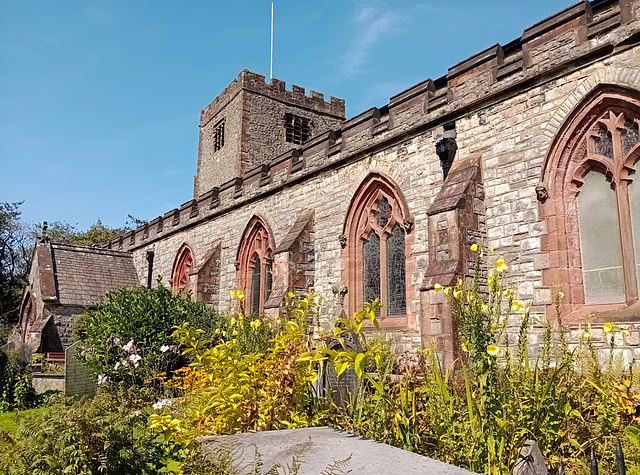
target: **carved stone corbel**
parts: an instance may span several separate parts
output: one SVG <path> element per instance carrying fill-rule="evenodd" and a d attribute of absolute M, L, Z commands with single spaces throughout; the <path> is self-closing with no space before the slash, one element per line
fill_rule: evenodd
<path fill-rule="evenodd" d="M 543 183 L 539 183 L 535 188 L 536 195 L 538 200 L 539 201 L 544 204 L 549 197 L 549 195 L 546 187 Z"/>

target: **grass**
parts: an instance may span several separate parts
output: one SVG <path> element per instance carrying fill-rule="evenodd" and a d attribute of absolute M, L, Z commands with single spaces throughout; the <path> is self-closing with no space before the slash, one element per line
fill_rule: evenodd
<path fill-rule="evenodd" d="M 25 416 L 29 414 L 36 414 L 45 412 L 49 407 L 44 406 L 33 409 L 29 409 L 21 411 L 9 411 L 0 413 L 0 431 L 3 431 L 11 433 L 15 433 L 17 429 L 18 423 L 19 418 Z"/>

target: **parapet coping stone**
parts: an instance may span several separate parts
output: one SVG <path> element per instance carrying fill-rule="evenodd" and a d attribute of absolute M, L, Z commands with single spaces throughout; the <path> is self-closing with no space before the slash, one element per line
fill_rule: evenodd
<path fill-rule="evenodd" d="M 298 475 L 317 475 L 333 463 L 350 458 L 344 472 L 353 475 L 380 475 L 401 473 L 405 475 L 469 475 L 473 472 L 357 435 L 337 430 L 331 427 L 314 427 L 260 432 L 221 436 L 205 436 L 198 439 L 204 456 L 210 457 L 218 449 L 224 447 L 232 448 L 238 466 L 245 467 L 253 463 L 256 451 L 261 455 L 262 468 L 268 469 L 276 464 L 291 465 L 294 455 L 303 462 Z"/>

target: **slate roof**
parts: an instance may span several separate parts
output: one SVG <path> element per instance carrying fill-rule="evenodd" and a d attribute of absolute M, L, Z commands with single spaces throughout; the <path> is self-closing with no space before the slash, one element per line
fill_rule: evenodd
<path fill-rule="evenodd" d="M 132 254 L 128 252 L 89 247 L 74 246 L 65 244 L 51 243 L 51 247 L 58 300 L 60 304 L 75 306 L 85 306 L 96 303 L 104 299 L 105 294 L 109 291 L 116 290 L 122 287 L 138 287 L 140 283 L 134 266 Z"/>

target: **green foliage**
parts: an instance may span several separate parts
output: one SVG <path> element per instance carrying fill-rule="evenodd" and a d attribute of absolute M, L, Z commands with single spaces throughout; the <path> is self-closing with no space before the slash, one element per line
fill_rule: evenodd
<path fill-rule="evenodd" d="M 84 363 L 96 376 L 102 375 L 112 382 L 126 381 L 130 384 L 142 385 L 146 379 L 182 366 L 183 362 L 176 352 L 172 335 L 174 327 L 188 321 L 196 321 L 200 324 L 209 323 L 210 331 L 215 327 L 216 317 L 202 304 L 193 302 L 189 297 L 181 294 L 175 295 L 158 280 L 158 285 L 151 289 L 144 288 L 124 289 L 108 294 L 104 302 L 89 310 L 78 320 L 74 329 L 75 338 L 83 340 L 85 347 L 80 353 Z"/>
<path fill-rule="evenodd" d="M 380 387 L 361 383 L 357 400 L 348 408 L 334 407 L 330 418 L 337 427 L 479 472 L 494 475 L 511 473 L 521 447 L 526 439 L 535 439 L 554 472 L 562 462 L 567 474 L 587 473 L 587 453 L 594 447 L 599 454 L 601 473 L 615 473 L 613 456 L 616 440 L 623 439 L 630 474 L 640 471 L 640 433 L 636 411 L 640 388 L 632 370 L 615 358 L 614 337 L 609 337 L 610 363 L 603 368 L 592 344 L 590 328 L 585 329 L 582 344 L 573 349 L 569 349 L 559 309 L 563 293 L 557 292 L 555 327 L 548 319 L 533 319 L 530 303 L 518 301 L 506 283 L 505 274 L 508 267 L 502 259 L 498 260 L 486 279 L 481 279 L 482 253 L 479 249 L 475 278 L 446 288 L 436 286 L 449 296 L 459 330 L 459 358 L 452 369 L 443 369 L 434 351 L 429 348 L 413 356 L 418 365 L 400 364 L 401 356 L 392 364 L 387 353 L 365 345 L 365 351 L 350 359 L 349 366 L 356 368 L 356 361 L 365 355 L 371 360 L 388 363 L 368 367 Z M 515 343 L 508 340 L 506 331 L 508 320 L 521 322 Z M 529 336 L 534 326 L 542 344 L 537 353 L 530 353 Z M 394 366 L 404 374 L 399 380 L 390 377 Z M 613 334 L 621 330 L 608 323 L 604 331 Z M 340 362 L 333 354 L 329 361 Z"/>
<path fill-rule="evenodd" d="M 63 397 L 45 411 L 38 411 L 21 418 L 15 434 L 4 433 L 0 435 L 4 439 L 0 447 L 0 467 L 7 475 L 56 474 L 156 474 L 165 465 L 164 461 L 170 455 L 153 434 L 146 429 L 148 410 L 148 402 L 132 391 L 114 394 L 103 392 L 91 400 L 74 401 Z"/>
<path fill-rule="evenodd" d="M 8 355 L 0 351 L 0 412 L 9 410 L 14 408 L 25 409 L 36 406 L 37 399 L 32 382 L 31 373 L 19 362 L 16 352 L 12 352 Z"/>
<path fill-rule="evenodd" d="M 0 337 L 0 345 L 6 338 L 8 324 L 18 322 L 18 311 L 30 256 L 29 248 L 31 244 L 28 233 L 20 220 L 21 213 L 19 208 L 22 203 L 16 203 L 0 202 L 0 323 L 3 327 Z"/>
<path fill-rule="evenodd" d="M 271 321 L 238 314 L 221 325 L 214 341 L 203 338 L 203 332 L 187 324 L 179 326 L 175 333 L 185 354 L 192 359 L 190 366 L 177 372 L 179 376 L 168 382 L 171 389 L 180 391 L 182 403 L 176 407 L 165 408 L 152 417 L 151 427 L 162 432 L 167 440 L 189 447 L 197 436 L 207 434 L 224 434 L 251 431 L 303 427 L 316 424 L 320 417 L 313 396 L 310 384 L 317 376 L 310 365 L 299 360 L 308 347 L 307 332 L 304 304 L 300 303 L 286 319 Z"/>
<path fill-rule="evenodd" d="M 146 223 L 146 221 L 138 219 L 129 215 L 127 221 L 123 227 L 117 228 L 112 228 L 104 224 L 98 219 L 85 231 L 80 231 L 74 226 L 68 223 L 60 221 L 48 222 L 47 235 L 52 242 L 83 246 L 98 246 L 109 242 L 120 237 L 121 235 Z M 32 233 L 34 237 L 40 235 L 42 228 L 41 223 L 33 226 Z"/>
<path fill-rule="evenodd" d="M 14 396 L 15 404 L 18 409 L 28 409 L 34 407 L 37 399 L 35 390 L 33 385 L 31 373 L 29 372 L 23 372 L 17 379 L 14 389 Z"/>

